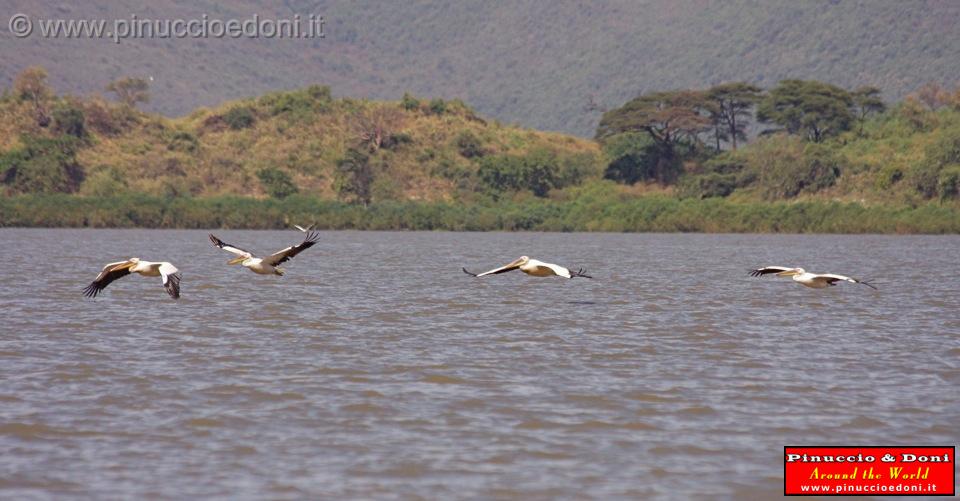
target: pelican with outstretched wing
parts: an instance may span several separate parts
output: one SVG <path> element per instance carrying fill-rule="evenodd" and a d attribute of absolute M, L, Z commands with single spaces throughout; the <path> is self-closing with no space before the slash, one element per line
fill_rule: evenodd
<path fill-rule="evenodd" d="M 168 262 L 153 262 L 141 260 L 137 258 L 131 258 L 124 261 L 107 264 L 98 275 L 83 291 L 86 297 L 95 297 L 114 281 L 132 273 L 137 273 L 143 276 L 154 277 L 158 276 L 162 278 L 162 284 L 170 296 L 174 299 L 180 298 L 180 286 L 181 274 L 175 266 Z"/>
<path fill-rule="evenodd" d="M 230 265 L 240 264 L 258 274 L 283 276 L 284 270 L 278 266 L 291 259 L 304 250 L 314 245 L 319 240 L 319 234 L 315 232 L 307 232 L 303 242 L 297 245 L 289 247 L 263 258 L 258 258 L 250 252 L 224 242 L 212 234 L 208 236 L 215 246 L 237 256 L 226 263 Z"/>
<path fill-rule="evenodd" d="M 775 276 L 791 276 L 794 281 L 808 287 L 820 289 L 836 285 L 836 282 L 841 281 L 862 284 L 875 289 L 877 287 L 866 281 L 857 279 L 842 275 L 834 274 L 817 274 L 806 272 L 803 268 L 795 267 L 768 266 L 750 271 L 750 275 L 756 277 L 771 274 L 775 274 Z"/>
<path fill-rule="evenodd" d="M 582 268 L 575 272 L 561 266 L 532 259 L 527 256 L 523 256 L 504 266 L 478 274 L 470 272 L 466 268 L 462 268 L 463 272 L 474 277 L 481 277 L 490 275 L 503 273 L 518 269 L 526 274 L 539 277 L 554 276 L 560 276 L 566 278 L 572 278 L 576 277 L 591 278 Z"/>

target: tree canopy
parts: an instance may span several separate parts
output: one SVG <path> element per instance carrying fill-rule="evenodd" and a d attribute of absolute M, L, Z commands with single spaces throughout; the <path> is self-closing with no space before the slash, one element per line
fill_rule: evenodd
<path fill-rule="evenodd" d="M 704 92 L 692 90 L 655 92 L 642 95 L 617 108 L 604 113 L 597 130 L 596 137 L 602 139 L 619 133 L 637 131 L 647 132 L 654 141 L 671 147 L 682 139 L 697 140 L 697 135 L 711 127 L 711 122 L 704 112 L 712 107 Z"/>
<path fill-rule="evenodd" d="M 616 135 L 631 132 L 639 132 L 647 134 L 655 143 L 653 169 L 648 169 L 651 177 L 662 183 L 672 181 L 678 173 L 679 161 L 676 149 L 680 143 L 700 144 L 699 134 L 711 128 L 714 124 L 709 117 L 710 113 L 715 113 L 716 107 L 707 97 L 706 92 L 691 90 L 679 90 L 644 94 L 628 102 L 622 106 L 604 113 L 597 130 L 596 137 L 602 141 Z"/>
<path fill-rule="evenodd" d="M 132 108 L 139 103 L 144 103 L 149 102 L 149 85 L 147 81 L 141 78 L 130 77 L 126 77 L 110 83 L 106 88 L 107 91 L 115 93 L 121 102 Z"/>
<path fill-rule="evenodd" d="M 730 142 L 732 149 L 737 150 L 738 140 L 746 140 L 746 128 L 752 115 L 751 110 L 761 98 L 762 88 L 743 82 L 734 82 L 717 85 L 707 90 L 707 98 L 714 103 L 712 116 L 716 129 L 717 149 L 720 149 L 719 141 L 724 138 Z"/>
<path fill-rule="evenodd" d="M 859 133 L 862 134 L 863 130 L 863 125 L 869 115 L 874 114 L 881 113 L 887 108 L 881 98 L 881 89 L 871 86 L 861 86 L 853 91 L 851 95 L 854 113 L 859 125 Z"/>
<path fill-rule="evenodd" d="M 802 134 L 814 142 L 821 142 L 826 138 L 847 130 L 854 118 L 851 108 L 853 104 L 853 100 L 849 92 L 837 86 L 817 81 L 791 80 L 783 80 L 767 94 L 758 106 L 757 115 L 759 120 L 779 125 L 792 134 Z"/>

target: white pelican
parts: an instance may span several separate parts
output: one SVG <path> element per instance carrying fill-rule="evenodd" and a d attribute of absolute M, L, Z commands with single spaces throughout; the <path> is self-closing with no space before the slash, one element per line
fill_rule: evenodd
<path fill-rule="evenodd" d="M 181 275 L 177 268 L 168 262 L 156 262 L 144 261 L 137 258 L 130 258 L 125 261 L 110 263 L 105 266 L 93 282 L 84 289 L 84 295 L 88 297 L 95 297 L 112 282 L 131 273 L 137 273 L 143 276 L 153 277 L 160 276 L 164 287 L 170 296 L 174 299 L 180 298 L 180 285 Z"/>
<path fill-rule="evenodd" d="M 588 278 L 593 278 L 586 274 L 582 268 L 575 272 L 561 266 L 532 259 L 527 256 L 521 256 L 520 258 L 504 266 L 492 270 L 477 274 L 471 272 L 464 268 L 461 269 L 467 274 L 476 277 L 482 277 L 488 275 L 503 273 L 518 269 L 529 275 L 543 277 L 554 275 L 569 278 L 579 277 Z"/>
<path fill-rule="evenodd" d="M 263 258 L 257 258 L 251 253 L 247 251 L 226 243 L 211 234 L 208 236 L 214 245 L 238 256 L 228 261 L 228 265 L 240 264 L 258 274 L 270 275 L 274 274 L 282 276 L 285 272 L 278 265 L 289 260 L 302 251 L 314 245 L 319 238 L 319 234 L 315 232 L 308 232 L 303 242 L 297 245 L 289 247 Z"/>
<path fill-rule="evenodd" d="M 808 287 L 820 289 L 835 285 L 839 281 L 844 281 L 866 285 L 876 290 L 876 287 L 865 281 L 837 274 L 816 274 L 807 272 L 802 268 L 796 267 L 792 268 L 777 266 L 768 266 L 751 271 L 750 275 L 755 277 L 770 274 L 776 274 L 776 276 L 791 276 L 794 281 Z"/>

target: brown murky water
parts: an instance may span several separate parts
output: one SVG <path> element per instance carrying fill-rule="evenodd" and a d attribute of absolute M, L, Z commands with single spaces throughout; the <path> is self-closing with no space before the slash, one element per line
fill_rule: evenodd
<path fill-rule="evenodd" d="M 473 498 L 778 497 L 781 492 L 783 445 L 953 445 L 960 441 L 960 237 L 389 233 L 333 232 L 288 264 L 285 277 L 259 276 L 224 263 L 230 256 L 210 245 L 203 231 L 2 229 L 0 235 L 3 262 L 0 277 L 0 497 L 169 498 Z M 173 261 L 183 271 L 183 299 L 172 302 L 154 278 L 130 277 L 114 283 L 97 301 L 83 298 L 80 291 L 106 262 L 130 256 Z M 782 279 L 748 277 L 751 266 L 795 263 L 813 271 L 833 271 L 874 279 L 880 291 L 847 283 L 827 290 L 811 290 Z M 523 255 L 589 270 L 595 280 L 538 279 L 515 273 L 476 280 L 459 272 L 462 265 L 480 271 Z M 301 239 L 299 232 L 220 231 L 219 237 L 253 251 L 273 251 Z"/>

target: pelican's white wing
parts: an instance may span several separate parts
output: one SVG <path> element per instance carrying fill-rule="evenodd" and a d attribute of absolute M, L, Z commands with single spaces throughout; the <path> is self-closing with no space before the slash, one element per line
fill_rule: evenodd
<path fill-rule="evenodd" d="M 312 224 L 306 227 L 302 227 L 298 225 L 294 224 L 294 227 L 301 231 L 302 232 L 307 233 L 313 228 L 314 224 Z"/>
<path fill-rule="evenodd" d="M 521 266 L 522 259 L 518 259 L 508 264 L 482 273 L 476 274 L 469 271 L 464 268 L 461 269 L 468 274 L 475 277 L 481 277 L 489 275 L 503 273 L 511 271 L 517 269 Z"/>
<path fill-rule="evenodd" d="M 566 278 L 576 278 L 574 277 L 592 278 L 592 276 L 586 274 L 584 269 L 580 268 L 579 270 L 575 271 L 556 264 L 543 262 L 538 260 L 531 259 L 528 264 L 535 266 L 548 269 L 558 276 Z"/>
<path fill-rule="evenodd" d="M 130 259 L 125 261 L 115 262 L 105 265 L 94 281 L 89 284 L 84 290 L 84 294 L 88 297 L 95 297 L 112 282 L 118 279 L 130 274 L 130 269 L 133 263 Z"/>
<path fill-rule="evenodd" d="M 308 232 L 303 242 L 294 246 L 288 247 L 269 256 L 263 259 L 263 262 L 272 266 L 276 266 L 289 260 L 304 250 L 314 245 L 319 240 L 319 234 L 315 232 Z"/>
<path fill-rule="evenodd" d="M 529 263 L 531 265 L 541 267 L 545 267 L 551 270 L 555 274 L 567 278 L 571 278 L 571 271 L 564 267 L 554 264 L 531 259 Z"/>
<path fill-rule="evenodd" d="M 767 266 L 765 267 L 759 268 L 751 271 L 750 274 L 752 276 L 759 276 L 767 274 L 776 273 L 796 269 L 793 267 L 771 266 Z"/>
<path fill-rule="evenodd" d="M 230 244 L 224 242 L 212 234 L 210 234 L 209 237 L 213 244 L 219 248 L 234 254 L 241 257 L 247 257 L 245 258 L 253 257 L 253 254 L 248 251 L 239 248 Z"/>
<path fill-rule="evenodd" d="M 181 275 L 175 266 L 168 262 L 162 262 L 158 268 L 161 275 L 163 285 L 170 296 L 174 299 L 178 299 L 180 296 L 180 283 Z"/>
<path fill-rule="evenodd" d="M 127 265 L 132 264 L 131 260 L 127 260 L 110 263 L 106 265 L 102 268 L 101 275 L 106 272 L 121 265 Z"/>
<path fill-rule="evenodd" d="M 844 281 L 866 285 L 876 290 L 876 287 L 869 283 L 865 281 L 859 280 L 851 277 L 835 274 L 817 274 L 816 277 L 826 279 L 828 283 L 832 284 L 837 281 Z"/>

